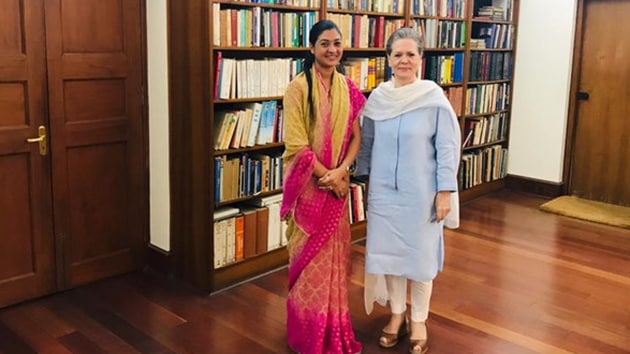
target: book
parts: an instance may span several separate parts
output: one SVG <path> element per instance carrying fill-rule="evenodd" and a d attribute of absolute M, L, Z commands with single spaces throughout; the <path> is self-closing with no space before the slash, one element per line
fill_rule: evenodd
<path fill-rule="evenodd" d="M 239 208 L 226 206 L 225 207 L 221 207 L 215 210 L 213 215 L 214 221 L 216 221 L 228 218 L 234 216 L 238 215 L 240 212 Z"/>
<path fill-rule="evenodd" d="M 256 245 L 256 254 L 267 253 L 268 239 L 269 210 L 267 207 L 257 209 L 256 216 L 257 222 Z"/>
<path fill-rule="evenodd" d="M 213 250 L 214 268 L 220 268 L 228 263 L 227 254 L 227 247 L 228 219 L 224 219 L 214 223 L 213 234 Z"/>
<path fill-rule="evenodd" d="M 260 207 L 264 207 L 269 205 L 272 204 L 281 202 L 282 198 L 282 194 L 278 193 L 278 194 L 271 195 L 260 198 L 255 198 L 251 200 L 247 201 L 248 204 Z"/>
<path fill-rule="evenodd" d="M 235 262 L 236 248 L 236 236 L 235 221 L 236 217 L 231 217 L 224 220 L 226 224 L 225 228 L 226 228 L 225 234 L 226 246 L 226 263 L 231 263 Z"/>
<path fill-rule="evenodd" d="M 249 126 L 247 145 L 249 148 L 255 145 L 257 141 L 257 137 L 259 133 L 259 127 L 261 122 L 261 118 L 263 105 L 257 102 L 250 105 L 249 107 L 252 111 L 252 115 L 251 122 Z"/>
<path fill-rule="evenodd" d="M 244 217 L 242 214 L 235 217 L 235 223 L 234 221 L 235 227 L 235 261 L 239 261 L 244 259 L 244 246 L 245 236 L 244 234 L 245 230 Z"/>
<path fill-rule="evenodd" d="M 257 209 L 253 207 L 248 206 L 244 206 L 240 208 L 242 214 L 244 227 L 243 240 L 243 257 L 248 258 L 256 255 L 257 229 Z"/>
<path fill-rule="evenodd" d="M 235 97 L 231 95 L 231 90 L 234 85 L 232 83 L 234 67 L 234 59 L 222 57 L 221 62 L 219 74 L 219 90 L 217 97 L 220 99 L 229 99 Z"/>
<path fill-rule="evenodd" d="M 268 216 L 268 224 L 267 243 L 266 250 L 269 251 L 276 249 L 282 246 L 282 223 L 280 219 L 280 202 L 276 202 L 271 204 L 267 205 L 269 211 Z"/>

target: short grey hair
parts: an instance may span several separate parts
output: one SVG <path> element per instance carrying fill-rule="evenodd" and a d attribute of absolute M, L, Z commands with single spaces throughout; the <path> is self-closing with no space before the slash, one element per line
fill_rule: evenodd
<path fill-rule="evenodd" d="M 391 34 L 387 41 L 386 46 L 386 52 L 388 56 L 391 55 L 393 43 L 397 40 L 402 39 L 412 39 L 417 43 L 418 53 L 422 56 L 424 44 L 423 39 L 417 31 L 412 28 L 408 27 L 402 27 L 397 30 Z"/>

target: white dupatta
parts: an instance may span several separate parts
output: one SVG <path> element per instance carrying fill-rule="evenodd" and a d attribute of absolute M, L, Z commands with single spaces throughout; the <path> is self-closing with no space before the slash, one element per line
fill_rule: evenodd
<path fill-rule="evenodd" d="M 443 89 L 434 82 L 429 80 L 416 80 L 414 83 L 399 87 L 394 87 L 393 81 L 388 81 L 380 84 L 371 94 L 363 110 L 363 115 L 375 121 L 390 119 L 419 108 L 432 107 L 444 108 L 455 116 L 455 114 L 449 102 L 445 97 Z"/>

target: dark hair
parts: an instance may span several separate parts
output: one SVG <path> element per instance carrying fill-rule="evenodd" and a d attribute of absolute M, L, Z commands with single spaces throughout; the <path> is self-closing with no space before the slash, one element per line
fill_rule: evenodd
<path fill-rule="evenodd" d="M 412 39 L 417 43 L 418 53 L 422 56 L 424 44 L 423 39 L 417 31 L 412 28 L 408 27 L 402 27 L 397 30 L 391 34 L 387 41 L 386 46 L 386 52 L 388 56 L 391 55 L 393 43 L 397 40 L 402 39 Z"/>
<path fill-rule="evenodd" d="M 315 47 L 316 41 L 324 31 L 335 29 L 341 36 L 341 32 L 337 25 L 331 20 L 324 19 L 319 21 L 313 25 L 309 32 L 309 42 L 311 47 Z M 313 66 L 315 59 L 313 54 L 309 51 L 306 56 L 303 66 L 303 71 L 306 76 L 307 81 L 308 85 L 308 100 L 311 123 L 315 119 L 313 111 L 313 106 L 312 87 L 313 83 L 312 82 L 311 69 Z"/>

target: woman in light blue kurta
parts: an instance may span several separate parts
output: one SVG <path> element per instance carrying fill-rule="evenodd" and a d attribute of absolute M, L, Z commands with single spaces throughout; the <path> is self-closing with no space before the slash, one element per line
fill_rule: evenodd
<path fill-rule="evenodd" d="M 452 203 L 457 203 L 457 172 L 460 156 L 460 130 L 456 116 L 442 89 L 432 81 L 416 79 L 416 74 L 421 62 L 422 43 L 417 33 L 406 27 L 395 32 L 387 42 L 388 59 L 394 74 L 394 79 L 381 85 L 371 94 L 363 111 L 362 142 L 355 175 L 369 175 L 365 293 L 366 309 L 370 314 L 374 300 L 384 305 L 389 301 L 392 314 L 390 321 L 381 334 L 379 344 L 383 347 L 393 347 L 405 333 L 406 294 L 407 280 L 411 282 L 411 353 L 425 353 L 428 349 L 425 322 L 427 318 L 433 279 L 442 268 L 444 255 L 443 230 L 445 218 L 458 220 L 458 210 L 451 210 Z"/>

